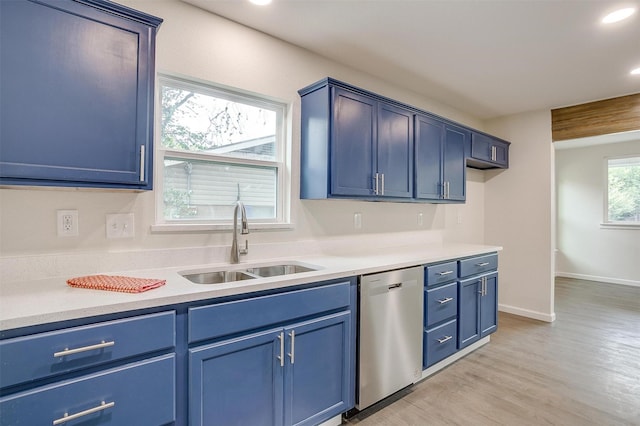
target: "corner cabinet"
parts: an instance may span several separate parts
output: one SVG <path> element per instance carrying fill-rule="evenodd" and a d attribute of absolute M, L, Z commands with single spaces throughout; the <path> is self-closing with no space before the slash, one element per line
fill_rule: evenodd
<path fill-rule="evenodd" d="M 415 198 L 421 200 L 459 202 L 464 202 L 466 198 L 466 177 L 465 148 L 468 144 L 470 139 L 470 131 L 435 118 L 423 115 L 415 115 Z"/>
<path fill-rule="evenodd" d="M 411 199 L 413 191 L 413 113 L 409 110 L 361 92 L 334 85 L 328 80 L 321 85 L 301 91 L 302 101 L 301 198 L 339 198 L 384 199 Z"/>
<path fill-rule="evenodd" d="M 471 167 L 480 169 L 509 168 L 509 149 L 510 143 L 492 136 L 474 131 L 471 136 L 470 150 L 470 154 L 467 159 L 467 164 Z"/>
<path fill-rule="evenodd" d="M 0 184 L 145 189 L 152 189 L 153 118 L 155 43 L 156 30 L 163 20 L 105 0 L 17 0 L 0 2 L 0 36 L 2 40 L 0 86 Z"/>

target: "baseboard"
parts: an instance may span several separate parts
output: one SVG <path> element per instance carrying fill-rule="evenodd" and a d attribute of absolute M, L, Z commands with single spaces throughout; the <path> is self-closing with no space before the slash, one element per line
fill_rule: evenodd
<path fill-rule="evenodd" d="M 617 284 L 631 286 L 640 287 L 640 281 L 623 279 L 614 278 L 589 275 L 583 274 L 579 274 L 564 272 L 556 272 L 555 275 L 556 277 L 571 278 L 592 281 L 596 281 L 614 284 Z"/>
<path fill-rule="evenodd" d="M 534 319 L 546 322 L 551 322 L 555 321 L 556 317 L 555 313 L 549 314 L 508 305 L 499 304 L 498 309 L 500 311 L 516 315 Z"/>

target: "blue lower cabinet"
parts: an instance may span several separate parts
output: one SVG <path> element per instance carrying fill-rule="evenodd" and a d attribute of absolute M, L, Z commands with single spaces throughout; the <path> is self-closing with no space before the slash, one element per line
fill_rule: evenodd
<path fill-rule="evenodd" d="M 450 321 L 428 330 L 424 333 L 423 344 L 424 356 L 423 367 L 427 368 L 436 363 L 453 354 L 457 351 L 457 321 L 454 319 Z"/>
<path fill-rule="evenodd" d="M 459 281 L 459 311 L 458 348 L 461 349 L 494 332 L 497 328 L 497 294 L 498 276 L 497 272 L 494 272 Z"/>
<path fill-rule="evenodd" d="M 285 362 L 285 408 L 284 425 L 315 425 L 351 409 L 349 388 L 351 370 L 349 365 L 351 316 L 349 311 L 291 326 L 285 329 L 287 358 Z"/>
<path fill-rule="evenodd" d="M 288 326 L 195 348 L 189 351 L 189 425 L 315 425 L 350 409 L 353 405 L 350 390 L 351 313 L 348 311 Z"/>
<path fill-rule="evenodd" d="M 118 425 L 155 426 L 169 424 L 176 420 L 175 399 L 175 355 L 170 354 L 65 381 L 0 398 L 0 425 Z"/>
<path fill-rule="evenodd" d="M 247 336 L 189 350 L 189 425 L 280 425 L 282 421 L 283 388 L 283 373 L 281 365 L 280 341 L 284 339 L 283 332 L 279 329 Z"/>

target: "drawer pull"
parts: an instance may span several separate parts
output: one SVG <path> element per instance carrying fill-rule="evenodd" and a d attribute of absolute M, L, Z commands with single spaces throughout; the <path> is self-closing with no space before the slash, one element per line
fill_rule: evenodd
<path fill-rule="evenodd" d="M 444 336 L 446 337 L 439 339 L 435 339 L 440 343 L 438 344 L 442 344 L 452 339 L 453 336 Z"/>
<path fill-rule="evenodd" d="M 445 304 L 454 300 L 452 297 L 448 297 L 444 299 L 440 299 L 438 300 L 439 304 Z"/>
<path fill-rule="evenodd" d="M 438 273 L 438 275 L 443 276 L 449 275 L 455 272 L 453 271 L 449 270 L 451 271 L 445 271 Z"/>
<path fill-rule="evenodd" d="M 489 264 L 489 262 L 480 262 L 482 263 L 477 263 L 476 266 L 482 267 L 490 265 Z"/>
<path fill-rule="evenodd" d="M 80 418 L 84 416 L 104 410 L 115 406 L 115 402 L 105 403 L 103 400 L 100 405 L 96 407 L 79 412 L 75 414 L 70 415 L 66 413 L 60 418 L 53 421 L 53 426 L 61 424 Z"/>
<path fill-rule="evenodd" d="M 72 349 L 65 348 L 65 350 L 58 352 L 56 352 L 52 355 L 55 357 L 61 357 L 78 353 L 109 347 L 115 345 L 115 341 L 107 341 L 109 342 L 102 341 L 101 343 L 93 345 Z"/>

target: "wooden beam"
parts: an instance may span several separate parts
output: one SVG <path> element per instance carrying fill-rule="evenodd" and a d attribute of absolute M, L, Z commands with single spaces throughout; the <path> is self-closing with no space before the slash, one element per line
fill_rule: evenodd
<path fill-rule="evenodd" d="M 640 130 L 640 93 L 573 106 L 551 110 L 552 116 L 552 138 L 553 142 L 564 140 L 623 132 L 636 130 Z"/>

